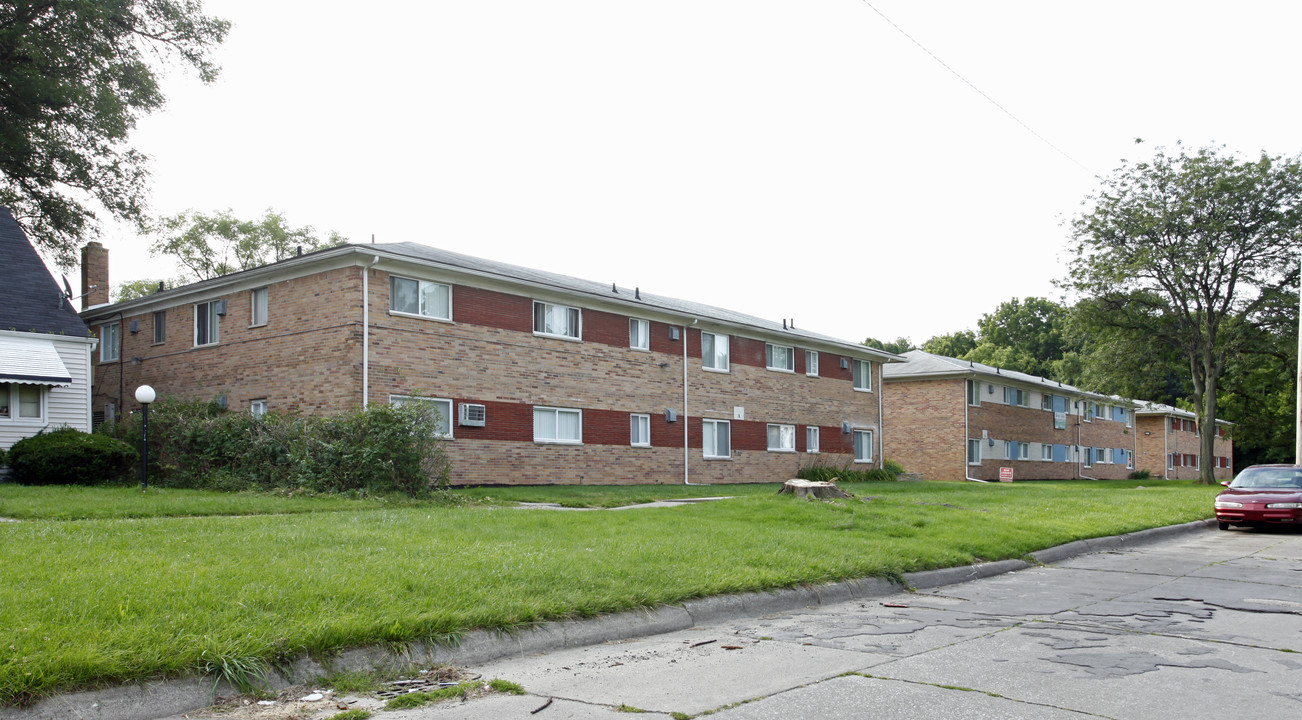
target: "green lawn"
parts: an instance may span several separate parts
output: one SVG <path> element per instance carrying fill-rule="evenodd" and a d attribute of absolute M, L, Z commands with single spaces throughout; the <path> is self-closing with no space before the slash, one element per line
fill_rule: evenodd
<path fill-rule="evenodd" d="M 61 689 L 225 665 L 236 666 L 372 643 L 442 638 L 473 628 L 507 628 L 718 594 L 873 576 L 1015 557 L 1059 543 L 1209 517 L 1216 487 L 1148 480 L 1092 483 L 978 484 L 886 483 L 842 486 L 862 499 L 832 503 L 805 502 L 774 494 L 777 486 L 615 488 L 492 488 L 456 492 L 478 502 L 400 505 L 370 500 L 277 497 L 107 488 L 76 490 L 0 485 L 0 517 L 46 518 L 0 523 L 0 670 L 0 703 L 9 704 Z M 673 508 L 598 512 L 524 511 L 490 504 L 507 499 L 608 504 L 617 495 L 633 501 L 681 495 L 739 495 L 735 499 Z"/>

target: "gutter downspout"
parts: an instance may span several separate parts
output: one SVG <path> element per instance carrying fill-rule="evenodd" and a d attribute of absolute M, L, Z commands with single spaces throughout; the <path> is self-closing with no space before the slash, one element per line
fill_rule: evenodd
<path fill-rule="evenodd" d="M 685 324 L 682 328 L 683 389 L 683 411 L 682 415 L 684 443 L 683 462 L 683 477 L 685 485 L 708 485 L 708 483 L 692 483 L 689 478 L 689 428 L 688 405 L 688 357 L 687 350 L 688 328 L 696 325 L 699 319 L 693 319 L 689 326 Z"/>
<path fill-rule="evenodd" d="M 968 462 L 967 454 L 968 450 L 967 446 L 970 441 L 969 434 L 969 406 L 967 392 L 967 382 L 975 382 L 975 375 L 974 377 L 965 379 L 963 386 L 963 396 L 962 400 L 964 408 L 964 437 L 963 458 L 965 473 L 965 480 L 985 484 L 989 482 L 971 477 Z M 977 394 L 979 398 L 979 387 L 977 387 Z"/>
<path fill-rule="evenodd" d="M 369 275 L 371 268 L 381 260 L 378 255 L 373 257 L 372 261 L 363 268 L 363 368 L 362 408 L 367 409 L 369 402 Z"/>
<path fill-rule="evenodd" d="M 1168 440 L 1170 433 L 1170 419 L 1166 415 L 1162 416 L 1163 428 L 1162 428 L 1164 444 L 1164 458 L 1163 462 L 1168 464 L 1164 477 L 1170 480 L 1170 471 L 1174 471 L 1174 463 L 1170 460 L 1169 451 Z"/>
<path fill-rule="evenodd" d="M 886 460 L 884 452 L 884 425 L 883 406 L 884 382 L 884 363 L 878 362 L 878 368 L 879 368 L 877 381 L 878 409 L 878 416 L 877 420 L 878 432 L 879 456 L 881 459 L 878 465 L 879 468 L 884 468 Z"/>

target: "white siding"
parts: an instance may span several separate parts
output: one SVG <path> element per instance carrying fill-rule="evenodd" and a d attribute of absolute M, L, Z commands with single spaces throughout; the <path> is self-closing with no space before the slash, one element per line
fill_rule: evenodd
<path fill-rule="evenodd" d="M 91 431 L 90 384 L 90 364 L 92 341 L 88 339 L 63 337 L 25 333 L 15 333 L 23 337 L 49 341 L 54 347 L 70 374 L 73 384 L 69 387 L 42 386 L 43 420 L 39 422 L 23 422 L 18 420 L 0 421 L 0 448 L 7 449 L 20 439 L 33 435 L 46 428 L 69 426 L 87 432 Z"/>

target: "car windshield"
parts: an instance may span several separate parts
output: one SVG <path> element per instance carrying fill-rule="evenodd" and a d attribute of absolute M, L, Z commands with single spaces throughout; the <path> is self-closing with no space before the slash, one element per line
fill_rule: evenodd
<path fill-rule="evenodd" d="M 1234 479 L 1230 486 L 1234 488 L 1302 488 L 1302 468 L 1282 467 L 1284 468 L 1250 468 L 1245 470 Z"/>

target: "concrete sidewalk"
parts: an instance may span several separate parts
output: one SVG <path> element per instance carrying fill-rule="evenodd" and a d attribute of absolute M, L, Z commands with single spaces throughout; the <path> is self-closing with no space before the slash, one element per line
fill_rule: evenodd
<path fill-rule="evenodd" d="M 853 581 L 818 587 L 702 599 L 646 612 L 633 612 L 574 622 L 552 623 L 515 636 L 471 632 L 457 648 L 416 648 L 407 660 L 468 666 L 485 678 L 498 677 L 525 685 L 527 697 L 497 696 L 417 710 L 384 713 L 385 718 L 526 716 L 550 699 L 552 703 L 536 717 L 609 717 L 621 703 L 642 709 L 694 714 L 757 698 L 769 698 L 810 683 L 854 693 L 881 681 L 856 675 L 828 684 L 831 678 L 899 659 L 894 655 L 855 647 L 841 648 L 822 634 L 795 643 L 781 631 L 762 629 L 756 618 L 827 613 L 861 614 L 868 606 L 893 615 L 896 605 L 915 605 L 925 591 L 1035 567 L 1018 560 L 909 574 L 906 579 L 915 594 L 884 580 Z M 201 708 L 209 702 L 212 683 L 194 679 L 58 696 L 26 710 L 0 710 L 3 720 L 26 720 L 76 717 L 103 720 L 145 720 L 163 717 L 231 717 L 230 713 L 207 714 Z M 1086 553 L 1126 553 L 1129 549 L 1194 537 L 1234 537 L 1228 533 L 1208 533 L 1208 520 L 1133 534 L 1078 542 L 1033 554 L 1035 562 L 1051 564 Z M 938 632 L 918 632 L 917 637 L 937 637 L 946 645 L 1022 624 L 1024 620 L 991 623 L 981 613 Z M 337 670 L 367 669 L 395 660 L 377 649 L 347 652 L 331 666 Z M 288 681 L 303 681 L 326 673 L 308 660 L 296 665 Z M 328 717 L 335 712 L 333 702 L 320 707 L 305 706 L 300 717 Z M 1080 604 L 1069 591 L 1054 607 L 1074 608 Z M 916 629 L 936 623 L 933 617 L 901 622 Z M 820 620 L 841 628 L 847 620 Z"/>

